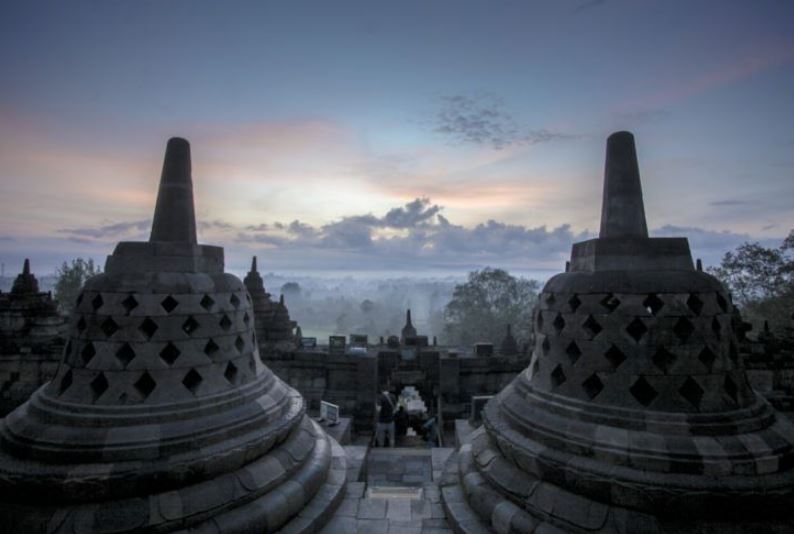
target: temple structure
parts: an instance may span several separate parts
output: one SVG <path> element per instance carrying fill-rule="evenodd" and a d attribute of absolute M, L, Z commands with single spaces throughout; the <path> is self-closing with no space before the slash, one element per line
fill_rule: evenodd
<path fill-rule="evenodd" d="M 505 336 L 502 340 L 500 347 L 500 353 L 507 356 L 513 356 L 519 354 L 519 348 L 518 343 L 512 333 L 511 325 L 508 324 L 506 328 Z"/>
<path fill-rule="evenodd" d="M 573 245 L 569 271 L 552 277 L 543 289 L 533 320 L 536 340 L 530 365 L 484 408 L 483 425 L 450 463 L 441 490 L 450 525 L 458 532 L 570 532 L 717 533 L 790 532 L 794 523 L 794 426 L 749 387 L 731 326 L 732 304 L 724 287 L 711 276 L 694 268 L 686 238 L 648 238 L 633 135 L 621 131 L 608 137 L 600 237 Z"/>
<path fill-rule="evenodd" d="M 404 326 L 401 331 L 401 342 L 405 343 L 407 339 L 414 338 L 417 336 L 417 331 L 412 322 L 411 315 L 411 311 L 409 308 L 406 312 L 406 322 Z"/>
<path fill-rule="evenodd" d="M 9 293 L 0 293 L 0 418 L 27 400 L 32 393 L 55 375 L 64 341 L 66 321 L 58 312 L 56 303 L 49 292 L 40 292 L 38 282 L 30 267 L 30 262 L 26 259 L 21 273 L 17 276 Z"/>
<path fill-rule="evenodd" d="M 284 298 L 281 294 L 278 304 L 273 302 L 270 294 L 266 292 L 263 280 L 257 269 L 257 258 L 253 256 L 251 269 L 244 279 L 244 283 L 252 298 L 256 315 L 256 331 L 261 344 L 292 344 L 295 340 L 294 331 L 298 323 L 290 319 L 289 312 L 284 303 Z"/>
<path fill-rule="evenodd" d="M 72 319 L 61 365 L 55 378 L 0 423 L 0 532 L 224 532 L 316 531 L 327 520 L 344 493 L 346 459 L 341 448 L 307 417 L 303 397 L 275 376 L 260 360 L 252 300 L 241 280 L 224 272 L 223 248 L 197 244 L 193 202 L 189 143 L 176 137 L 168 142 L 150 241 L 119 243 L 106 263 L 104 273 L 87 280 Z"/>

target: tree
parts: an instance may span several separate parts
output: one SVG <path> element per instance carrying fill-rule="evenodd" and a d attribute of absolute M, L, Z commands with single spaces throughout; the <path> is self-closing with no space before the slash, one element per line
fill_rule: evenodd
<path fill-rule="evenodd" d="M 531 332 L 531 322 L 532 310 L 538 295 L 539 283 L 535 280 L 514 277 L 504 270 L 489 267 L 482 270 L 470 272 L 466 283 L 455 285 L 452 298 L 444 310 L 445 330 L 449 343 L 464 345 L 470 345 L 476 342 L 491 342 L 498 345 L 505 333 L 506 324 L 512 324 L 515 337 L 525 340 L 529 339 Z"/>
<path fill-rule="evenodd" d="M 86 280 L 100 273 L 101 269 L 95 265 L 92 259 L 84 260 L 80 257 L 71 261 L 71 266 L 65 260 L 56 272 L 57 279 L 54 290 L 56 299 L 62 311 L 66 313 L 71 313 L 76 304 L 76 300 Z"/>
<path fill-rule="evenodd" d="M 734 251 L 727 252 L 723 257 L 719 267 L 708 269 L 709 272 L 721 280 L 730 291 L 736 304 L 742 307 L 746 319 L 759 326 L 765 318 L 778 326 L 785 324 L 794 312 L 794 231 L 793 229 L 778 248 L 767 248 L 756 242 L 745 242 Z"/>
<path fill-rule="evenodd" d="M 287 282 L 281 286 L 281 294 L 291 297 L 299 297 L 301 292 L 301 286 L 296 282 Z"/>

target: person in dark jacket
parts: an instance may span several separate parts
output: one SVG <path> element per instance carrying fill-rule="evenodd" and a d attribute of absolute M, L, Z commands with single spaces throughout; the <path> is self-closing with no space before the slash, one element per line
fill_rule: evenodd
<path fill-rule="evenodd" d="M 396 441 L 400 443 L 406 434 L 409 424 L 409 419 L 408 414 L 404 407 L 405 406 L 400 405 L 395 415 L 395 425 Z"/>
<path fill-rule="evenodd" d="M 390 447 L 395 447 L 395 425 L 394 418 L 396 410 L 396 398 L 388 390 L 384 390 L 380 395 L 378 409 L 378 420 L 376 428 L 376 441 L 378 446 L 382 447 L 386 447 L 386 435 L 388 434 Z"/>

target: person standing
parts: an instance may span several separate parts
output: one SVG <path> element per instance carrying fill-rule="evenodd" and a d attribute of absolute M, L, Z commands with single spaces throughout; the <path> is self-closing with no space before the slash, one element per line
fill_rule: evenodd
<path fill-rule="evenodd" d="M 385 447 L 387 433 L 388 434 L 390 447 L 395 447 L 395 428 L 394 419 L 395 413 L 396 399 L 387 389 L 382 392 L 379 400 L 378 415 L 378 420 L 376 428 L 376 441 L 378 446 Z"/>

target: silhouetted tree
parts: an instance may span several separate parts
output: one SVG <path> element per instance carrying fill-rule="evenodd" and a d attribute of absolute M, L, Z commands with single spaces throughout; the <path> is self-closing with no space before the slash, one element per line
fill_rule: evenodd
<path fill-rule="evenodd" d="M 72 260 L 70 265 L 65 260 L 56 272 L 57 279 L 54 290 L 54 294 L 59 304 L 60 309 L 65 313 L 71 313 L 76 304 L 76 300 L 85 281 L 95 275 L 101 273 L 101 269 L 95 265 L 92 259 L 84 260 L 80 258 Z"/>
<path fill-rule="evenodd" d="M 742 308 L 745 318 L 757 327 L 768 319 L 773 326 L 785 325 L 794 312 L 794 229 L 778 248 L 766 248 L 755 242 L 746 242 L 723 256 L 720 266 L 707 270 L 721 280 L 731 292 L 734 302 Z"/>
<path fill-rule="evenodd" d="M 537 298 L 539 285 L 537 281 L 513 276 L 501 269 L 486 268 L 470 273 L 466 282 L 455 287 L 452 298 L 446 307 L 444 313 L 447 342 L 454 344 L 469 345 L 475 342 L 491 342 L 498 345 L 504 335 L 505 325 L 512 324 L 514 335 L 522 341 L 530 337 L 532 309 Z"/>

